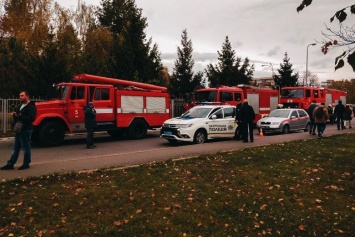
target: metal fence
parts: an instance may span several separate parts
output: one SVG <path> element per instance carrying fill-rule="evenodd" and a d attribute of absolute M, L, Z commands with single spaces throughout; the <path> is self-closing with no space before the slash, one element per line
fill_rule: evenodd
<path fill-rule="evenodd" d="M 16 107 L 20 102 L 19 99 L 0 99 L 0 133 L 5 133 L 11 131 L 12 125 L 11 127 L 13 116 L 12 118 L 12 113 Z M 184 111 L 184 100 L 182 99 L 173 99 L 175 100 L 171 100 L 171 113 L 172 117 L 176 117 L 181 115 Z M 36 102 L 40 101 L 44 101 L 42 99 L 34 98 L 30 100 Z"/>
<path fill-rule="evenodd" d="M 171 113 L 172 117 L 177 117 L 181 115 L 184 111 L 184 99 L 175 99 L 171 100 Z"/>
<path fill-rule="evenodd" d="M 12 113 L 15 109 L 20 103 L 20 100 L 18 99 L 0 99 L 0 132 L 5 133 L 11 130 L 12 126 L 11 125 L 13 120 Z M 33 98 L 32 97 L 31 101 L 37 102 L 39 101 L 43 101 L 43 99 Z"/>

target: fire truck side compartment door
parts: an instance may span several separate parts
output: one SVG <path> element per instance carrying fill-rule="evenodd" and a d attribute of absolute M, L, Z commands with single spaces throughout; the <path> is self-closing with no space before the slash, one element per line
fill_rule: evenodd
<path fill-rule="evenodd" d="M 121 100 L 121 107 L 122 113 L 143 113 L 144 111 L 144 105 L 143 96 L 134 96 L 122 95 Z"/>
<path fill-rule="evenodd" d="M 279 98 L 276 96 L 270 96 L 270 112 L 276 109 L 278 105 Z"/>
<path fill-rule="evenodd" d="M 164 97 L 146 97 L 146 107 L 147 113 L 166 113 L 166 98 Z"/>
<path fill-rule="evenodd" d="M 259 98 L 260 97 L 259 94 L 251 93 L 247 93 L 247 96 L 248 104 L 252 106 L 254 110 L 255 114 L 259 114 L 260 113 L 260 109 Z"/>
<path fill-rule="evenodd" d="M 92 101 L 94 104 L 96 112 L 96 118 L 97 122 L 110 122 L 114 121 L 115 117 L 115 113 L 114 107 L 115 109 L 114 98 L 114 88 L 111 86 L 105 85 L 107 86 L 102 85 L 104 86 L 96 86 L 93 97 L 92 96 Z"/>
<path fill-rule="evenodd" d="M 327 107 L 329 104 L 332 104 L 332 94 L 328 93 L 326 95 L 326 100 L 325 101 Z"/>

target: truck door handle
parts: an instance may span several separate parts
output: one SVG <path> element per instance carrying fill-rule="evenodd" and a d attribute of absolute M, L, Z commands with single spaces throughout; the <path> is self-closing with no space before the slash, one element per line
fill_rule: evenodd
<path fill-rule="evenodd" d="M 112 105 L 107 105 L 107 107 L 112 107 Z"/>

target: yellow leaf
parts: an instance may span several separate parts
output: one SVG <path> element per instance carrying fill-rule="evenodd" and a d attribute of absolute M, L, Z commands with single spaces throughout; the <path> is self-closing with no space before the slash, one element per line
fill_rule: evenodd
<path fill-rule="evenodd" d="M 142 209 L 137 209 L 136 212 L 137 214 L 142 212 Z"/>

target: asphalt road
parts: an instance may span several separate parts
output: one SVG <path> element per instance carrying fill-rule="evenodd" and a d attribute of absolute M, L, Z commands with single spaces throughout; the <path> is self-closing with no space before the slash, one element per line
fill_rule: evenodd
<path fill-rule="evenodd" d="M 22 164 L 23 156 L 22 150 L 14 170 L 6 171 L 0 170 L 0 181 L 8 180 L 18 178 L 25 178 L 31 176 L 35 176 L 72 171 L 92 170 L 97 169 L 124 166 L 130 166 L 153 162 L 157 162 L 169 159 L 177 159 L 196 156 L 203 154 L 213 154 L 219 152 L 278 143 L 302 139 L 312 139 L 317 137 L 302 131 L 289 134 L 265 135 L 262 139 L 257 134 L 253 143 L 246 143 L 229 139 L 215 140 L 200 145 L 186 144 L 170 145 L 165 139 L 159 138 L 159 131 L 150 131 L 146 139 L 138 140 L 113 139 L 108 135 L 97 135 L 95 139 L 96 149 L 85 149 L 85 136 L 68 137 L 63 145 L 56 147 L 45 148 L 41 147 L 32 147 L 32 161 L 30 169 L 21 171 L 16 169 Z M 12 139 L 2 139 L 0 142 L 0 166 L 5 165 L 10 156 L 12 147 Z M 355 132 L 355 128 L 338 131 L 336 125 L 328 125 L 325 133 L 325 137 L 333 134 Z"/>

